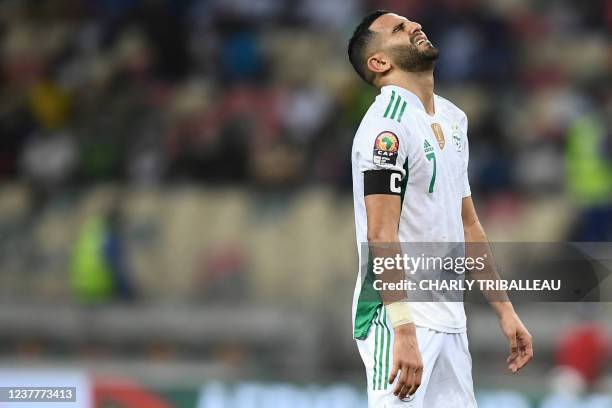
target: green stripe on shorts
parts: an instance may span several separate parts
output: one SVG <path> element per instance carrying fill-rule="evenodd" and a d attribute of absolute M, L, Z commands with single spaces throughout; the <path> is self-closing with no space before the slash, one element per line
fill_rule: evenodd
<path fill-rule="evenodd" d="M 388 381 L 390 368 L 389 365 L 389 357 L 391 342 L 391 332 L 386 322 L 386 310 L 383 305 L 384 313 L 383 320 L 383 324 L 386 330 L 387 335 L 386 344 L 386 349 L 384 361 L 385 365 L 384 375 L 383 382 L 385 391 L 388 387 Z"/>
<path fill-rule="evenodd" d="M 389 359 L 391 344 L 391 332 L 386 323 L 386 309 L 382 305 L 373 321 L 375 328 L 374 366 L 373 375 L 373 390 L 386 390 L 388 387 L 388 381 L 390 368 L 389 363 Z"/>
<path fill-rule="evenodd" d="M 378 377 L 379 371 L 378 366 L 379 368 L 379 350 L 383 344 L 379 339 L 382 333 L 379 323 L 378 324 L 379 312 L 374 319 L 375 331 L 375 340 L 374 355 L 373 386 L 373 390 L 377 390 Z"/>
<path fill-rule="evenodd" d="M 385 332 L 382 321 L 383 319 L 383 314 L 385 309 L 383 305 L 379 313 L 379 317 L 378 322 L 381 328 L 381 346 L 379 352 L 380 353 L 379 358 L 379 373 L 378 386 L 378 390 L 382 390 L 383 376 L 384 357 L 385 343 Z"/>
<path fill-rule="evenodd" d="M 388 362 L 391 339 L 391 335 L 390 331 L 386 325 L 386 311 L 383 305 L 379 310 L 377 315 L 374 321 L 375 327 L 374 369 L 373 378 L 373 390 L 383 390 L 387 389 L 388 384 L 387 384 L 389 368 L 389 364 Z"/>

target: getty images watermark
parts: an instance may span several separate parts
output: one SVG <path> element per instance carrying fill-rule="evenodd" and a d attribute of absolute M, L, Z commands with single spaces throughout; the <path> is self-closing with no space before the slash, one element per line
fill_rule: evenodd
<path fill-rule="evenodd" d="M 360 299 L 364 301 L 379 301 L 381 291 L 399 291 L 406 294 L 406 300 L 412 302 L 450 301 L 475 302 L 511 300 L 515 302 L 581 302 L 612 301 L 612 279 L 607 279 L 612 273 L 612 243 L 523 243 L 406 242 L 381 244 L 363 243 L 360 249 L 360 270 L 363 290 Z"/>
<path fill-rule="evenodd" d="M 379 278 L 373 281 L 374 290 L 429 291 L 470 291 L 476 289 L 483 291 L 561 291 L 562 279 L 528 279 L 510 280 L 493 277 L 489 279 L 442 279 L 438 277 L 431 279 L 424 278 L 417 280 L 402 279 L 398 281 L 385 281 Z M 415 257 L 399 253 L 391 257 L 372 257 L 372 272 L 376 275 L 381 275 L 386 271 L 401 270 L 410 275 L 416 275 L 418 271 L 437 271 L 454 272 L 458 274 L 463 274 L 469 271 L 483 272 L 487 266 L 488 253 L 478 257 L 444 256 L 446 257 L 422 255 Z"/>

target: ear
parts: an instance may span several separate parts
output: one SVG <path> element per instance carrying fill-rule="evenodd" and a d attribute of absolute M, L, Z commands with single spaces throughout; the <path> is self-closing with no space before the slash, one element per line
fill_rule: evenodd
<path fill-rule="evenodd" d="M 376 74 L 383 74 L 391 69 L 391 65 L 389 61 L 384 54 L 380 53 L 376 53 L 370 57 L 367 61 L 367 66 L 369 70 Z"/>

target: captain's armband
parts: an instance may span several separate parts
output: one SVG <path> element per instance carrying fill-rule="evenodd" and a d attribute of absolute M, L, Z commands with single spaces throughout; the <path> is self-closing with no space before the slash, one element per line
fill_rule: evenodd
<path fill-rule="evenodd" d="M 375 194 L 397 195 L 401 195 L 402 187 L 401 185 L 402 181 L 402 176 L 401 172 L 393 170 L 369 170 L 364 172 L 364 196 Z"/>

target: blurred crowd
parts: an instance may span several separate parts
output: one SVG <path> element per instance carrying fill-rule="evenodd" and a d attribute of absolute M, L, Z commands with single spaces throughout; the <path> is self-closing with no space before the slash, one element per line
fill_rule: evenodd
<path fill-rule="evenodd" d="M 346 41 L 364 13 L 379 8 L 389 9 L 418 21 L 442 53 L 436 73 L 438 93 L 452 100 L 468 113 L 471 148 L 471 177 L 474 190 L 483 196 L 570 190 L 583 201 L 602 203 L 610 200 L 610 125 L 612 97 L 609 84 L 611 68 L 609 35 L 612 24 L 612 2 L 605 0 L 586 1 L 472 0 L 311 0 L 296 2 L 269 0 L 7 0 L 0 2 L 1 93 L 0 98 L 0 180 L 26 179 L 42 194 L 75 184 L 111 180 L 151 184 L 184 180 L 211 183 L 236 183 L 283 190 L 310 183 L 323 183 L 347 192 L 350 185 L 349 148 L 359 120 L 376 92 L 360 82 L 346 60 Z"/>
<path fill-rule="evenodd" d="M 436 93 L 456 103 L 469 116 L 470 178 L 478 209 L 491 239 L 514 241 L 561 240 L 612 241 L 612 46 L 612 0 L 164 0 L 0 0 L 0 299 L 19 298 L 26 303 L 41 299 L 120 300 L 226 300 L 278 305 L 283 303 L 332 310 L 345 320 L 356 269 L 351 189 L 350 150 L 355 130 L 377 92 L 360 81 L 348 62 L 346 47 L 353 30 L 364 15 L 375 9 L 389 9 L 421 23 L 425 32 L 442 53 L 436 69 Z M 572 345 L 599 336 L 588 331 L 582 338 L 568 340 L 568 359 L 558 363 L 584 373 L 589 382 L 604 352 L 587 356 L 593 365 L 574 367 L 575 360 L 586 360 Z"/>
<path fill-rule="evenodd" d="M 246 187 L 254 191 L 287 192 L 304 191 L 303 187 L 322 186 L 347 199 L 350 193 L 350 148 L 355 129 L 377 92 L 360 81 L 347 62 L 346 45 L 354 27 L 367 12 L 383 7 L 418 21 L 442 53 L 436 71 L 436 92 L 453 101 L 469 114 L 470 178 L 479 211 L 494 239 L 611 241 L 612 235 L 612 125 L 611 51 L 612 1 L 528 0 L 307 0 L 299 2 L 268 0 L 6 0 L 0 2 L 0 183 L 27 187 L 29 214 L 37 214 L 58 196 L 109 181 L 129 189 L 135 186 L 160 187 L 181 185 Z M 510 234 L 511 227 L 530 225 L 526 234 Z M 14 228 L 27 231 L 27 223 Z M 13 214 L 1 218 L 13 222 Z"/>

